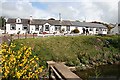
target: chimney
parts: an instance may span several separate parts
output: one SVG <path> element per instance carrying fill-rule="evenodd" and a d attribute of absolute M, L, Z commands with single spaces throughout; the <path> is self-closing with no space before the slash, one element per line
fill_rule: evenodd
<path fill-rule="evenodd" d="M 9 18 L 4 18 L 7 23 L 8 19 Z"/>
<path fill-rule="evenodd" d="M 31 15 L 30 17 L 30 22 L 29 23 L 31 24 L 33 19 Z"/>
<path fill-rule="evenodd" d="M 30 17 L 30 21 L 34 20 L 33 19 L 31 15 Z"/>
<path fill-rule="evenodd" d="M 59 21 L 61 21 L 61 13 L 59 13 Z"/>

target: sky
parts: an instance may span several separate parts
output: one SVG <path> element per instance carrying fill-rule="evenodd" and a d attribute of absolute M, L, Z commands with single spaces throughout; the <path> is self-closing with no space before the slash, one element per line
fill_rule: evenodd
<path fill-rule="evenodd" d="M 47 19 L 52 18 L 59 19 L 59 12 L 61 15 L 61 19 L 64 20 L 72 20 L 89 21 L 87 22 L 95 21 L 99 21 L 109 23 L 118 23 L 118 11 L 119 13 L 118 8 L 119 7 L 118 4 L 119 0 L 83 0 L 85 1 L 79 0 L 3 0 L 1 1 L 0 2 L 0 16 L 4 16 L 8 18 L 18 18 L 16 17 L 25 18 L 29 18 L 31 15 L 33 18 L 40 19 Z"/>
<path fill-rule="evenodd" d="M 118 3 L 118 23 L 120 23 L 120 0 Z"/>

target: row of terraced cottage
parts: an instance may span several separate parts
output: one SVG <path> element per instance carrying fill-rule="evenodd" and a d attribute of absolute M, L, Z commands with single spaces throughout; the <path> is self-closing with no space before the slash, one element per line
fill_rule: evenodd
<path fill-rule="evenodd" d="M 30 34 L 34 33 L 41 34 L 41 33 L 52 34 L 57 33 L 55 34 L 64 33 L 68 33 L 68 34 L 72 32 L 74 29 L 78 29 L 79 30 L 79 34 L 86 34 L 84 33 L 88 32 L 88 34 L 107 34 L 108 30 L 107 27 L 101 24 L 86 22 L 71 21 L 67 20 L 52 20 L 36 19 L 31 18 L 29 19 L 14 18 L 10 18 L 6 20 L 6 33 L 11 34 L 17 34 L 19 32 L 21 34 L 29 33 Z"/>

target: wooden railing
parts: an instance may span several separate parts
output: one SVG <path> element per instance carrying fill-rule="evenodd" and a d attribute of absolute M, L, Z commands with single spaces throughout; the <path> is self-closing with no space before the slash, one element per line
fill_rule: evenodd
<path fill-rule="evenodd" d="M 83 80 L 81 78 L 76 75 L 76 74 L 69 70 L 67 66 L 62 63 L 60 63 L 52 62 L 54 63 L 50 62 L 46 62 L 48 63 L 49 71 L 49 79 L 52 80 Z"/>

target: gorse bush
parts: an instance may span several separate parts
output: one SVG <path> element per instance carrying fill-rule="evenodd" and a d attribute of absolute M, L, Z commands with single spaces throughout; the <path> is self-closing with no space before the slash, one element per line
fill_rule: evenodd
<path fill-rule="evenodd" d="M 9 47 L 6 43 L 4 43 L 1 45 L 2 51 L 1 50 L 2 54 L 2 58 L 1 56 L 2 60 L 2 79 L 11 79 L 9 80 L 18 79 L 39 79 L 40 75 L 40 73 L 42 73 L 44 68 L 42 64 L 40 64 L 40 59 L 36 56 L 32 54 L 32 50 L 31 47 L 23 46 L 19 48 L 21 49 L 15 50 L 13 49 L 17 46 L 15 44 L 11 43 Z"/>

